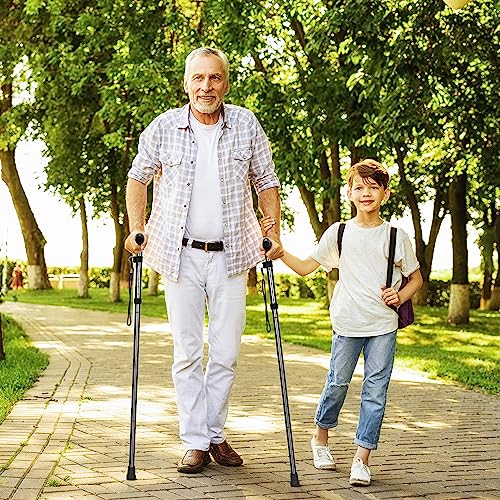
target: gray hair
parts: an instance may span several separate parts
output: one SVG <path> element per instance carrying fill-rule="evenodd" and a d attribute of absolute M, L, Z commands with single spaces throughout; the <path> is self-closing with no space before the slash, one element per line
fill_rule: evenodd
<path fill-rule="evenodd" d="M 220 59 L 223 65 L 223 75 L 226 81 L 229 82 L 229 63 L 227 57 L 224 52 L 218 49 L 210 47 L 201 47 L 193 50 L 187 57 L 185 63 L 184 82 L 186 82 L 189 75 L 191 64 L 193 59 L 199 56 L 203 56 L 205 57 L 209 56 L 214 55 Z"/>

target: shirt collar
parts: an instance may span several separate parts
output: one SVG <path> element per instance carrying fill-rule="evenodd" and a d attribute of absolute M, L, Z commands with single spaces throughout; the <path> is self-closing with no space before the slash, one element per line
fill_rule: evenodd
<path fill-rule="evenodd" d="M 178 123 L 178 128 L 183 128 L 185 129 L 189 127 L 189 118 L 190 104 L 188 103 L 182 107 L 180 111 L 180 115 Z M 222 128 L 226 127 L 228 128 L 232 128 L 230 119 L 229 114 L 229 109 L 223 102 L 222 107 Z"/>

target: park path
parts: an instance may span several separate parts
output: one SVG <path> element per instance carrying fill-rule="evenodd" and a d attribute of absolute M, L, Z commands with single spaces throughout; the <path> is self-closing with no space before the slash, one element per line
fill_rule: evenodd
<path fill-rule="evenodd" d="M 0 311 L 11 315 L 20 322 L 38 347 L 51 356 L 50 365 L 37 383 L 16 406 L 0 428 L 0 499 L 16 500 L 127 499 L 371 499 L 422 498 L 435 499 L 500 498 L 499 432 L 500 398 L 430 380 L 415 372 L 397 370 L 394 374 L 379 449 L 373 453 L 371 464 L 373 484 L 366 488 L 351 488 L 348 483 L 359 400 L 360 375 L 355 375 L 339 426 L 332 434 L 331 445 L 338 464 L 337 471 L 319 471 L 313 468 L 309 446 L 314 411 L 328 365 L 329 355 L 313 349 L 285 344 L 284 349 L 298 473 L 301 487 L 292 488 L 289 484 L 289 467 L 274 342 L 244 336 L 227 426 L 228 439 L 244 458 L 245 466 L 238 468 L 226 468 L 212 463 L 199 475 L 188 476 L 179 474 L 174 466 L 184 453 L 177 437 L 177 415 L 170 371 L 172 344 L 167 324 L 158 320 L 142 318 L 136 463 L 137 481 L 125 480 L 128 461 L 132 332 L 122 315 L 57 307 L 7 302 L 1 306 Z"/>

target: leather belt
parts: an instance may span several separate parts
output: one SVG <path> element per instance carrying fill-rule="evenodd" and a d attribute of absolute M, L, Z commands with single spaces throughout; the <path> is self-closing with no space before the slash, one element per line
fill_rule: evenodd
<path fill-rule="evenodd" d="M 224 249 L 224 245 L 222 241 L 209 242 L 205 242 L 193 240 L 189 244 L 189 239 L 183 237 L 182 244 L 184 246 L 188 246 L 188 244 L 193 248 L 197 249 L 201 249 L 207 252 L 210 251 L 221 251 Z"/>

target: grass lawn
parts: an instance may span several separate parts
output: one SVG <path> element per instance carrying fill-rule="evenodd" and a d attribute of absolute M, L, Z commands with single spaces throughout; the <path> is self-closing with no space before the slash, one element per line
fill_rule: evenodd
<path fill-rule="evenodd" d="M 22 398 L 27 389 L 31 387 L 48 364 L 49 360 L 48 356 L 31 345 L 30 341 L 17 323 L 3 313 L 1 317 L 3 327 L 4 347 L 6 358 L 0 362 L 0 423 L 2 423 L 14 404 L 16 402 Z"/>
<path fill-rule="evenodd" d="M 398 332 L 398 343 L 395 366 L 407 367 L 427 372 L 432 377 L 459 382 L 470 388 L 482 389 L 493 394 L 500 394 L 500 312 L 471 310 L 469 325 L 452 326 L 446 322 L 447 308 L 416 307 L 416 323 Z M 328 311 L 319 303 L 309 299 L 292 299 L 279 297 L 279 314 L 282 337 L 284 341 L 317 348 L 329 353 L 331 342 L 331 329 Z M 126 317 L 128 294 L 124 289 L 121 303 L 111 305 L 107 300 L 107 289 L 92 289 L 90 299 L 77 299 L 75 290 L 23 291 L 9 294 L 6 299 L 16 298 L 24 302 L 40 303 L 121 312 Z M 273 332 L 267 334 L 263 302 L 261 295 L 250 295 L 247 299 L 247 322 L 246 333 L 272 338 Z M 144 291 L 141 311 L 143 315 L 166 318 L 164 296 L 150 297 Z"/>

